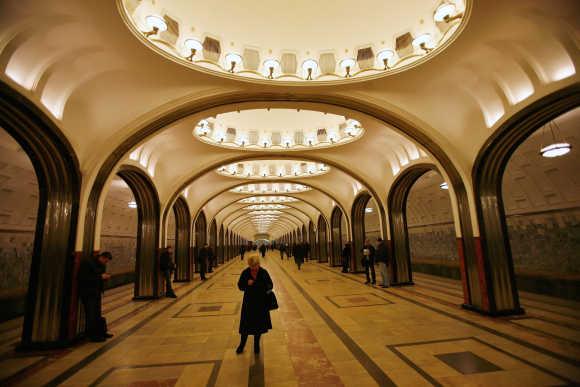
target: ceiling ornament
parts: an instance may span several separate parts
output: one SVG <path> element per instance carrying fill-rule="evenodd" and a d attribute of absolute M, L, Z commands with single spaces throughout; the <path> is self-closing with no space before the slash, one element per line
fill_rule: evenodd
<path fill-rule="evenodd" d="M 326 174 L 330 169 L 326 164 L 300 160 L 254 160 L 252 161 L 239 162 L 221 166 L 215 171 L 220 175 L 245 179 L 286 179 L 310 177 Z"/>
<path fill-rule="evenodd" d="M 229 9 L 227 14 L 236 14 L 237 29 L 232 27 L 233 20 L 222 10 L 203 6 L 184 1 L 166 0 L 149 1 L 117 0 L 121 16 L 131 31 L 148 47 L 182 65 L 205 72 L 244 80 L 285 83 L 336 83 L 355 79 L 374 78 L 405 70 L 424 62 L 451 43 L 466 26 L 471 7 L 471 0 L 415 0 L 407 5 L 378 3 L 367 10 L 357 11 L 360 20 L 345 18 L 338 3 L 325 11 L 327 20 L 323 20 L 309 7 L 304 14 L 295 10 L 294 14 L 301 14 L 301 24 L 306 23 L 308 34 L 301 30 L 287 31 L 290 26 L 297 23 L 296 17 L 272 8 L 264 10 L 260 2 L 248 1 L 238 11 Z M 251 27 L 255 22 L 252 18 L 260 18 L 261 29 Z M 389 17 L 389 9 L 397 8 L 396 16 Z M 335 24 L 334 19 L 342 21 L 340 25 Z"/>
<path fill-rule="evenodd" d="M 263 196 L 254 196 L 246 198 L 239 200 L 239 203 L 247 204 L 260 203 L 266 203 L 264 204 L 273 203 L 284 203 L 297 202 L 300 200 L 295 198 L 286 196 L 270 196 L 267 195 Z"/>
<path fill-rule="evenodd" d="M 236 112 L 230 112 L 200 120 L 196 125 L 193 131 L 193 136 L 203 142 L 213 145 L 241 150 L 270 151 L 305 150 L 324 148 L 347 144 L 360 138 L 364 133 L 364 129 L 359 121 L 334 114 L 307 110 L 281 109 L 255 109 Z"/>
<path fill-rule="evenodd" d="M 308 186 L 300 184 L 286 183 L 261 183 L 259 184 L 247 184 L 236 187 L 230 190 L 230 192 L 238 193 L 243 194 L 267 194 L 290 193 L 297 193 L 306 192 L 312 189 Z"/>

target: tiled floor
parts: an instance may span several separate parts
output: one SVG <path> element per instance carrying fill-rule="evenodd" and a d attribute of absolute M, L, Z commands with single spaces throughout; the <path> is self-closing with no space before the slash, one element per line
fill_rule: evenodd
<path fill-rule="evenodd" d="M 521 295 L 526 315 L 515 318 L 492 319 L 461 309 L 461 283 L 454 281 L 415 273 L 413 287 L 383 289 L 364 285 L 362 275 L 343 274 L 323 264 L 307 263 L 300 272 L 289 260 L 280 261 L 279 254 L 269 254 L 262 264 L 272 275 L 280 309 L 271 313 L 274 329 L 262 337 L 262 352 L 258 357 L 252 353 L 252 337 L 243 355 L 234 353 L 239 339 L 237 331 L 242 293 L 236 288 L 237 276 L 244 267 L 242 262 L 235 260 L 218 268 L 208 281 L 176 285 L 179 298 L 145 302 L 131 302 L 131 285 L 111 290 L 105 296 L 104 307 L 114 338 L 105 343 L 86 343 L 67 350 L 17 354 L 13 349 L 18 337 L 20 320 L 0 324 L 0 385 L 140 386 L 292 386 L 487 385 L 491 386 L 572 385 L 580 383 L 580 309 L 577 303 L 529 294 Z"/>

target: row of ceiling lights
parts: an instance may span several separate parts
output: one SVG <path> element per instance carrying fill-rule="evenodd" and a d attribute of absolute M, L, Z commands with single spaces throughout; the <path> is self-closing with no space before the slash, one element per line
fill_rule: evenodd
<path fill-rule="evenodd" d="M 282 178 L 305 177 L 319 175 L 329 172 L 329 168 L 326 164 L 320 163 L 300 161 L 268 160 L 270 161 L 243 163 L 235 163 L 219 167 L 217 171 L 220 174 L 235 177 L 252 179 L 261 178 L 265 179 L 272 178 Z"/>
<path fill-rule="evenodd" d="M 463 14 L 458 12 L 455 5 L 449 2 L 443 2 L 436 10 L 433 15 L 433 18 L 436 23 L 449 23 L 454 20 L 461 18 Z M 158 15 L 150 15 L 145 18 L 145 22 L 149 30 L 142 33 L 147 37 L 150 37 L 167 30 L 168 26 L 164 18 Z M 428 33 L 417 35 L 412 41 L 412 47 L 426 55 L 435 48 L 436 43 L 432 35 Z M 203 50 L 203 45 L 198 39 L 190 38 L 183 41 L 183 47 L 187 53 L 185 59 L 193 62 L 196 55 Z M 263 67 L 265 72 L 264 76 L 268 79 L 274 79 L 274 74 L 280 71 L 281 66 L 279 60 L 270 57 L 263 62 Z M 317 61 L 313 59 L 307 59 L 301 64 L 304 80 L 312 80 L 314 75 L 318 69 L 319 65 Z M 228 67 L 227 71 L 233 73 L 243 65 L 243 57 L 237 53 L 228 53 L 225 57 L 225 61 Z M 376 57 L 378 61 L 385 71 L 391 69 L 389 63 L 395 56 L 395 52 L 390 49 L 386 49 L 379 52 Z M 356 60 L 350 56 L 339 61 L 339 65 L 345 72 L 344 77 L 349 79 L 352 75 L 352 71 L 356 65 Z"/>

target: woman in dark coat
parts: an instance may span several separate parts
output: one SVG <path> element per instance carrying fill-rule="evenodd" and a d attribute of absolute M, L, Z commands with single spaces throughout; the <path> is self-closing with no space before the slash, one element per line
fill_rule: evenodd
<path fill-rule="evenodd" d="M 268 272 L 264 269 L 260 267 L 258 255 L 253 254 L 248 257 L 248 266 L 241 274 L 238 283 L 238 288 L 242 291 L 244 291 L 244 295 L 239 328 L 239 332 L 241 336 L 241 341 L 235 352 L 239 354 L 243 352 L 247 339 L 248 335 L 254 335 L 254 351 L 256 354 L 260 352 L 260 347 L 259 342 L 261 334 L 265 333 L 272 328 L 268 302 L 267 292 L 273 288 L 273 284 Z"/>

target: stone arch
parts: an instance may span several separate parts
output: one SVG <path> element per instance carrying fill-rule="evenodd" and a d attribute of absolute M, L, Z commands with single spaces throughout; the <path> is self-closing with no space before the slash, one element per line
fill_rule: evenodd
<path fill-rule="evenodd" d="M 135 281 L 134 290 L 134 299 L 150 299 L 159 297 L 160 281 L 158 262 L 159 244 L 159 233 L 160 205 L 158 195 L 153 182 L 146 173 L 139 168 L 129 165 L 124 165 L 119 168 L 117 175 L 125 181 L 131 190 L 137 204 L 138 216 Z"/>
<path fill-rule="evenodd" d="M 372 197 L 366 190 L 357 195 L 354 200 L 351 211 L 351 223 L 352 229 L 351 233 L 352 237 L 352 247 L 353 251 L 351 265 L 351 271 L 356 272 L 362 271 L 363 269 L 361 262 L 362 256 L 362 248 L 364 244 L 365 236 L 365 227 L 364 218 L 366 205 Z"/>
<path fill-rule="evenodd" d="M 202 210 L 198 215 L 195 221 L 194 228 L 195 239 L 194 252 L 195 264 L 194 262 L 195 271 L 198 272 L 199 270 L 199 251 L 207 241 L 207 223 L 205 214 Z"/>
<path fill-rule="evenodd" d="M 65 344 L 76 335 L 77 327 L 76 320 L 78 308 L 76 277 L 81 255 L 74 253 L 74 242 L 79 210 L 81 174 L 77 157 L 71 145 L 59 129 L 46 114 L 11 87 L 0 81 L 0 126 L 15 140 L 28 156 L 33 166 L 39 184 L 39 203 L 36 222 L 29 283 L 28 287 L 21 340 L 21 346 L 26 348 L 39 347 L 60 346 Z"/>
<path fill-rule="evenodd" d="M 331 241 L 331 259 L 330 266 L 340 266 L 341 262 L 342 244 L 342 217 L 344 216 L 341 209 L 336 205 L 331 214 L 331 223 L 330 227 Z"/>
<path fill-rule="evenodd" d="M 478 248 L 482 251 L 484 259 L 480 261 L 480 271 L 485 274 L 483 284 L 484 310 L 493 315 L 518 314 L 523 312 L 520 306 L 518 293 L 515 282 L 515 276 L 502 196 L 502 179 L 507 164 L 514 151 L 534 132 L 543 125 L 568 111 L 580 106 L 580 85 L 574 84 L 544 97 L 521 110 L 504 122 L 486 142 L 480 150 L 473 166 L 472 175 L 478 220 L 480 225 L 480 238 L 476 239 Z"/>
<path fill-rule="evenodd" d="M 191 218 L 189 208 L 185 199 L 181 196 L 179 196 L 173 206 L 176 223 L 176 234 L 174 250 L 176 267 L 175 276 L 175 281 L 180 282 L 191 281 L 193 276 L 192 274 L 191 251 L 190 247 L 191 241 Z"/>
<path fill-rule="evenodd" d="M 326 221 L 321 214 L 318 218 L 317 226 L 318 240 L 318 261 L 322 263 L 328 263 L 328 233 L 327 228 Z"/>

